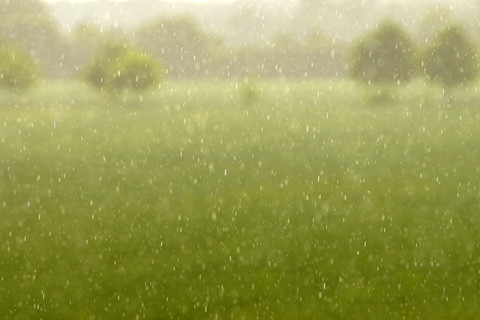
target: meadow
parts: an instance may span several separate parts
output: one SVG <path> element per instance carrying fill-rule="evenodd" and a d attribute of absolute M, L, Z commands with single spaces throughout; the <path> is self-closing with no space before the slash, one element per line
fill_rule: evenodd
<path fill-rule="evenodd" d="M 126 93 L 113 97 L 79 84 L 46 83 L 28 92 L 0 91 L 0 319 L 477 319 L 480 312 L 480 101 L 476 84 L 444 93 L 441 88 L 420 81 L 379 94 L 351 82 L 339 81 L 178 82 L 166 83 L 160 89 L 139 94 Z"/>

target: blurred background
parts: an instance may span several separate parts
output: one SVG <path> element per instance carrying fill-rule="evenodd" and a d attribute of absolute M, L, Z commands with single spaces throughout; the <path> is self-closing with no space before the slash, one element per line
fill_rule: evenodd
<path fill-rule="evenodd" d="M 0 40 L 21 48 L 34 57 L 44 76 L 55 78 L 74 78 L 90 62 L 100 47 L 114 40 L 132 45 L 152 55 L 161 62 L 169 79 L 257 77 L 272 78 L 287 77 L 318 78 L 345 77 L 349 75 L 350 53 L 353 43 L 387 19 L 396 23 L 416 47 L 427 45 L 444 26 L 459 23 L 471 41 L 478 47 L 480 40 L 472 36 L 480 32 L 480 2 L 475 0 L 457 1 L 450 0 L 424 1 L 384 0 L 339 0 L 253 1 L 249 0 L 223 1 L 159 1 L 149 0 L 119 1 L 107 0 L 79 1 L 0 0 Z"/>
<path fill-rule="evenodd" d="M 479 67 L 480 1 L 386 0 L 209 1 L 103 0 L 78 1 L 0 0 L 0 318 L 8 320 L 53 319 L 426 319 L 479 319 L 480 309 L 480 122 Z"/>

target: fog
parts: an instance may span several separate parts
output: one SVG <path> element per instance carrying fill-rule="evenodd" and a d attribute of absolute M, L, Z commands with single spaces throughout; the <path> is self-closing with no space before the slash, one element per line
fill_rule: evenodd
<path fill-rule="evenodd" d="M 153 48 L 152 41 L 146 38 L 147 29 L 163 19 L 172 20 L 170 43 L 181 50 L 184 41 L 191 42 L 186 49 L 190 56 L 205 62 L 194 70 L 187 68 L 171 71 L 174 78 L 243 76 L 254 73 L 267 77 L 277 76 L 298 77 L 305 74 L 315 77 L 347 76 L 349 53 L 353 43 L 369 30 L 374 29 L 381 21 L 392 20 L 398 23 L 418 46 L 428 42 L 429 38 L 444 26 L 450 24 L 461 24 L 471 36 L 479 32 L 479 3 L 475 1 L 421 1 L 342 1 L 338 0 L 322 1 L 194 1 L 155 1 L 147 0 L 125 1 L 67 1 L 33 2 L 39 7 L 29 24 L 36 23 L 43 29 L 39 34 L 21 19 L 31 19 L 27 14 L 12 11 L 26 0 L 19 1 L 17 6 L 8 5 L 8 1 L 4 0 L 7 6 L 2 9 L 7 18 L 1 22 L 0 37 L 19 43 L 34 55 L 48 76 L 59 77 L 72 77 L 94 53 L 100 44 L 119 38 L 139 46 L 153 54 L 169 68 L 173 69 L 175 50 L 170 55 L 161 53 L 161 44 Z M 183 28 L 182 41 L 175 33 L 175 28 Z M 319 66 L 310 71 L 306 66 L 309 62 Z M 35 36 L 40 34 L 45 38 L 42 46 Z M 478 47 L 479 41 L 477 37 L 470 38 Z M 285 65 L 282 72 L 277 72 L 280 64 Z M 246 61 L 252 56 L 256 56 L 255 61 Z M 93 37 L 86 43 L 81 42 L 88 37 Z"/>
<path fill-rule="evenodd" d="M 480 312 L 480 1 L 384 1 L 380 0 L 216 1 L 79 1 L 0 0 L 0 318 L 7 320 L 54 319 L 90 320 L 103 319 L 276 319 L 477 319 Z"/>

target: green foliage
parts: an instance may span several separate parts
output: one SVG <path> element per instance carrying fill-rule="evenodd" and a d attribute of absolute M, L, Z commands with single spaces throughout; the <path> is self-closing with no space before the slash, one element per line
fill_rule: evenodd
<path fill-rule="evenodd" d="M 110 73 L 114 75 L 111 81 L 112 86 L 116 88 L 131 88 L 140 89 L 158 85 L 161 80 L 163 73 L 159 63 L 145 53 L 142 53 L 133 51 L 129 51 L 119 59 L 115 63 L 111 65 Z"/>
<path fill-rule="evenodd" d="M 353 47 L 351 58 L 351 75 L 356 79 L 370 83 L 404 83 L 410 80 L 414 73 L 414 50 L 412 42 L 409 37 L 399 26 L 392 22 L 387 21 L 380 24 L 377 29 L 367 35 L 357 43 Z"/>
<path fill-rule="evenodd" d="M 32 58 L 19 49 L 16 49 L 0 41 L 0 86 L 12 88 L 25 88 L 31 86 L 35 81 L 38 75 L 38 69 L 36 64 Z"/>
<path fill-rule="evenodd" d="M 126 45 L 118 43 L 114 43 L 106 46 L 97 54 L 92 63 L 86 70 L 86 78 L 89 83 L 96 87 L 112 91 L 131 89 L 139 90 L 158 85 L 161 81 L 164 75 L 162 67 L 159 62 L 149 55 L 134 49 Z"/>
<path fill-rule="evenodd" d="M 86 66 L 90 64 L 92 60 L 99 56 L 104 51 L 109 47 L 122 46 L 126 43 L 131 43 L 131 34 L 120 28 L 103 29 L 100 25 L 87 20 L 88 21 L 82 21 L 75 25 L 70 36 L 70 44 L 71 52 L 68 53 L 68 60 L 65 64 L 65 69 L 69 70 L 72 74 L 76 70 L 82 69 Z"/>
<path fill-rule="evenodd" d="M 448 87 L 465 83 L 474 79 L 478 73 L 478 65 L 477 52 L 474 46 L 468 37 L 464 29 L 459 26 L 452 25 L 443 29 L 434 40 L 432 44 L 426 49 L 423 58 L 423 65 L 425 74 L 429 79 L 440 82 Z"/>
<path fill-rule="evenodd" d="M 112 65 L 116 64 L 118 60 L 122 55 L 126 54 L 127 50 L 125 45 L 118 43 L 112 43 L 103 47 L 97 54 L 93 59 L 92 63 L 88 66 L 85 72 L 85 76 L 88 82 L 95 87 L 102 88 L 108 88 L 110 77 L 111 79 L 110 70 Z"/>

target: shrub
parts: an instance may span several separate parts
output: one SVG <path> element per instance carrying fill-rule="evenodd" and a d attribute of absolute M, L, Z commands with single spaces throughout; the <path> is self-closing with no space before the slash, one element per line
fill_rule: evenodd
<path fill-rule="evenodd" d="M 156 85 L 160 82 L 163 72 L 158 62 L 157 62 L 151 57 L 144 53 L 130 51 L 116 61 L 116 63 L 112 64 L 110 72 L 114 75 L 111 80 L 111 85 L 115 88 L 130 88 L 141 89 Z"/>
<path fill-rule="evenodd" d="M 256 105 L 260 100 L 261 98 L 261 93 L 256 84 L 253 80 L 247 77 L 246 76 L 243 80 L 243 84 L 240 88 L 240 95 L 243 105 L 248 106 Z"/>
<path fill-rule="evenodd" d="M 112 64 L 114 64 L 121 56 L 125 54 L 126 48 L 122 45 L 116 43 L 114 44 L 110 44 L 101 49 L 94 58 L 91 64 L 87 68 L 85 74 L 86 79 L 89 83 L 98 88 L 105 88 L 107 83 L 108 75 L 108 70 Z"/>
<path fill-rule="evenodd" d="M 164 72 L 161 64 L 148 54 L 141 52 L 122 44 L 110 44 L 103 48 L 100 52 L 94 59 L 92 63 L 87 69 L 86 75 L 87 81 L 95 87 L 113 91 L 129 89 L 139 90 L 154 86 L 159 84 L 163 77 Z"/>
<path fill-rule="evenodd" d="M 18 49 L 11 47 L 0 41 L 0 86 L 16 89 L 29 87 L 34 83 L 38 75 L 38 69 L 36 64 L 32 58 Z"/>
<path fill-rule="evenodd" d="M 422 60 L 422 64 L 424 68 L 425 75 L 429 79 L 443 83 L 445 86 L 450 87 L 467 82 L 475 78 L 478 72 L 477 59 L 477 53 L 474 46 L 470 41 L 465 32 L 460 26 L 448 26 L 440 32 L 431 45 L 426 49 Z"/>
<path fill-rule="evenodd" d="M 350 68 L 351 74 L 355 79 L 370 83 L 404 83 L 410 80 L 414 73 L 414 51 L 412 43 L 407 34 L 398 26 L 394 22 L 387 21 L 380 24 L 377 29 L 366 36 L 354 45 L 352 52 L 352 60 Z"/>

